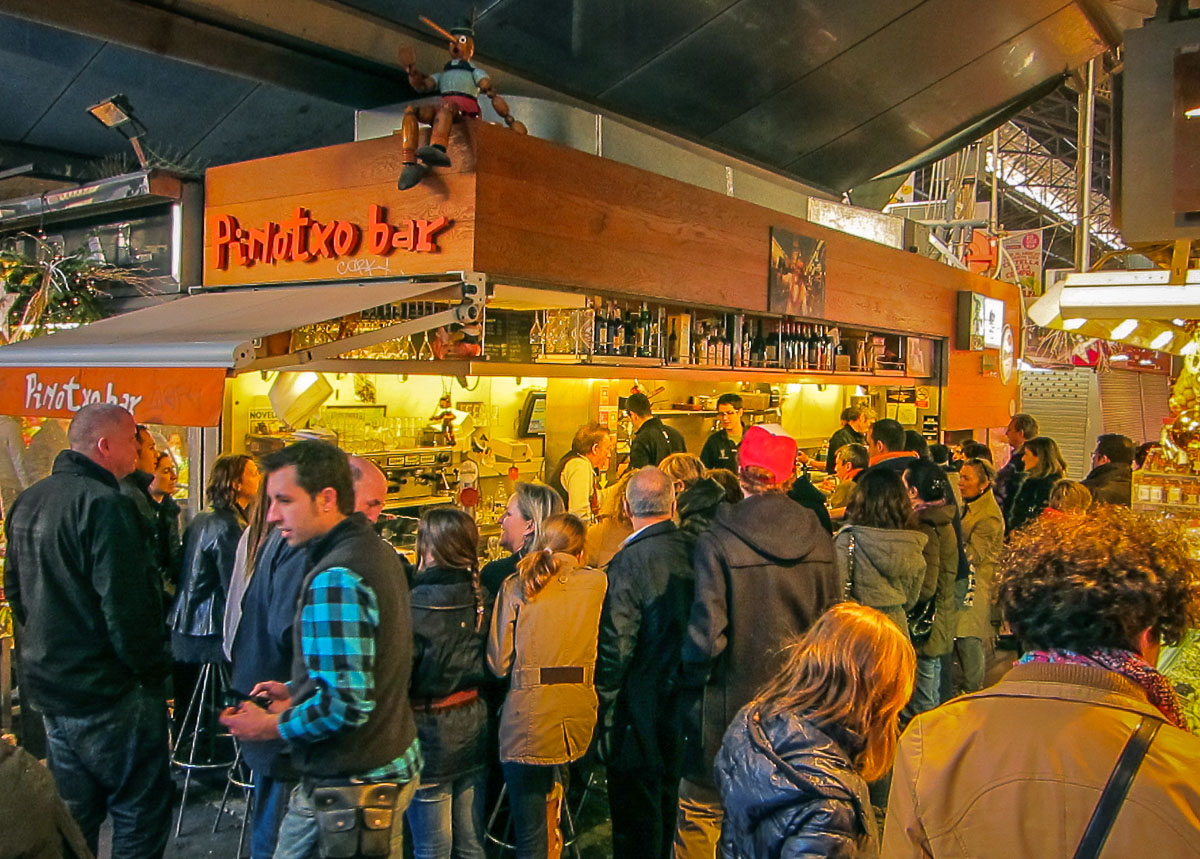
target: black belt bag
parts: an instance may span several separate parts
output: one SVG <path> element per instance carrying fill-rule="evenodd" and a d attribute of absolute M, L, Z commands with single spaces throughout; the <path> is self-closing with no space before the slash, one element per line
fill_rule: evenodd
<path fill-rule="evenodd" d="M 395 822 L 395 809 L 402 786 L 396 783 L 354 784 L 319 782 L 313 788 L 312 798 L 318 829 L 318 848 L 321 859 L 354 859 L 358 857 L 387 857 L 390 853 L 392 828 Z"/>

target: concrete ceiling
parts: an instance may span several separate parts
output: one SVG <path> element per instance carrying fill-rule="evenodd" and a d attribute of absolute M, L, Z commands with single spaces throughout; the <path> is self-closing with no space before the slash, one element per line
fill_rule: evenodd
<path fill-rule="evenodd" d="M 478 59 L 505 93 L 558 97 L 633 119 L 834 192 L 853 187 L 987 118 L 1018 111 L 1036 92 L 1119 40 L 1120 30 L 1154 13 L 1154 0 L 723 0 L 493 0 L 476 4 Z M 414 95 L 396 61 L 398 44 L 416 44 L 419 66 L 433 72 L 445 61 L 444 49 L 418 18 L 427 13 L 447 27 L 470 13 L 469 0 L 153 0 L 0 0 L 0 171 L 31 162 L 35 168 L 21 179 L 87 180 L 90 159 L 127 152 L 125 141 L 87 115 L 85 108 L 117 92 L 126 93 L 148 130 L 151 149 L 186 166 L 207 166 L 351 140 L 354 109 L 401 101 Z M 12 190 L 0 179 L 0 198 Z"/>

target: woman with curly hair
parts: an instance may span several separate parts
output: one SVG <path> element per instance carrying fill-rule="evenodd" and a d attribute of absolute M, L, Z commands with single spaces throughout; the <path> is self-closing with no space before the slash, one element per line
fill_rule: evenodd
<path fill-rule="evenodd" d="M 1051 490 L 1065 475 L 1067 466 L 1057 443 L 1051 438 L 1040 436 L 1025 442 L 1021 453 L 1024 469 L 1024 477 L 1008 509 L 1007 521 L 1010 533 L 1037 519 L 1049 504 Z"/>
<path fill-rule="evenodd" d="M 512 679 L 501 713 L 499 732 L 500 757 L 508 790 L 518 858 L 556 856 L 561 849 L 561 833 L 548 822 L 560 819 L 567 765 L 583 756 L 589 747 L 597 716 L 598 701 L 594 686 L 600 616 L 608 582 L 603 572 L 584 566 L 586 525 L 575 515 L 560 513 L 545 518 L 530 552 L 518 563 L 518 572 L 504 581 L 496 601 L 487 650 L 488 666 L 497 677 Z"/>
<path fill-rule="evenodd" d="M 1024 655 L 1000 683 L 916 718 L 901 738 L 884 835 L 883 856 L 1069 856 L 1075 854 L 1121 753 L 1135 736 L 1149 747 L 1116 811 L 1103 851 L 1106 856 L 1200 856 L 1200 794 L 1194 782 L 1200 763 L 1200 740 L 1187 731 L 1174 688 L 1153 667 L 1161 643 L 1173 643 L 1200 621 L 1194 541 L 1179 524 L 1114 506 L 1102 506 L 1086 513 L 1039 519 L 1014 536 L 1000 566 L 998 593 L 1003 615 L 1024 647 Z"/>
<path fill-rule="evenodd" d="M 725 811 L 721 845 L 725 858 L 777 856 L 850 857 L 878 855 L 877 830 L 866 782 L 883 777 L 894 760 L 900 710 L 911 696 L 916 658 L 907 634 L 878 611 L 847 602 L 830 608 L 790 650 L 784 666 L 735 717 L 724 738 L 715 769 Z"/>

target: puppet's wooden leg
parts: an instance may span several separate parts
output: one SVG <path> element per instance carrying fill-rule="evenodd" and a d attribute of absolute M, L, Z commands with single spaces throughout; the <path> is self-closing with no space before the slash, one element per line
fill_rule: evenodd
<path fill-rule="evenodd" d="M 413 107 L 409 106 L 405 111 L 402 121 L 401 130 L 401 151 L 403 167 L 397 184 L 400 190 L 407 190 L 418 184 L 427 172 L 428 168 L 417 161 L 417 152 L 419 140 L 419 127 L 417 114 Z"/>
<path fill-rule="evenodd" d="M 458 113 L 457 107 L 452 104 L 445 103 L 438 110 L 433 122 L 429 144 L 420 148 L 417 153 L 418 157 L 427 165 L 444 167 L 451 166 L 451 161 L 447 153 L 447 147 L 451 126 Z"/>

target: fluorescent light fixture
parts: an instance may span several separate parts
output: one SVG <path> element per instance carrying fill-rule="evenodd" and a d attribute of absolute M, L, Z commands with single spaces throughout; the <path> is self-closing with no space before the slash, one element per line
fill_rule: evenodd
<path fill-rule="evenodd" d="M 1169 284 L 1170 273 L 1163 270 L 1094 272 L 1069 274 L 1063 280 L 1058 303 L 1064 317 L 1085 316 L 1092 319 L 1123 319 L 1134 315 L 1152 319 L 1200 318 L 1200 270 L 1188 270 L 1185 284 Z"/>
<path fill-rule="evenodd" d="M 1151 360 L 1147 359 L 1140 359 L 1138 363 L 1143 366 L 1153 366 L 1155 362 Z"/>
<path fill-rule="evenodd" d="M 1176 318 L 1172 320 L 1174 325 L 1181 327 L 1185 325 L 1185 319 Z"/>
<path fill-rule="evenodd" d="M 1191 340 L 1181 348 L 1179 354 L 1182 356 L 1187 356 L 1196 352 L 1200 347 L 1200 342 L 1195 340 Z"/>
<path fill-rule="evenodd" d="M 1128 362 L 1130 359 L 1128 355 L 1124 354 L 1119 354 L 1110 357 L 1110 362 Z"/>
<path fill-rule="evenodd" d="M 1169 331 L 1164 331 L 1155 337 L 1150 343 L 1150 348 L 1156 350 L 1162 349 L 1164 347 L 1174 338 L 1174 332 L 1167 330 Z"/>
<path fill-rule="evenodd" d="M 1087 319 L 1083 318 L 1070 318 L 1063 320 L 1062 325 L 1063 329 L 1069 331 L 1073 331 L 1077 330 L 1087 323 Z"/>
<path fill-rule="evenodd" d="M 1185 111 L 1183 116 L 1187 119 L 1193 119 L 1200 118 L 1200 106 L 1197 106 Z"/>
<path fill-rule="evenodd" d="M 1126 319 L 1114 328 L 1111 335 L 1114 340 L 1119 340 L 1128 336 L 1138 327 L 1139 321 L 1136 319 Z"/>

